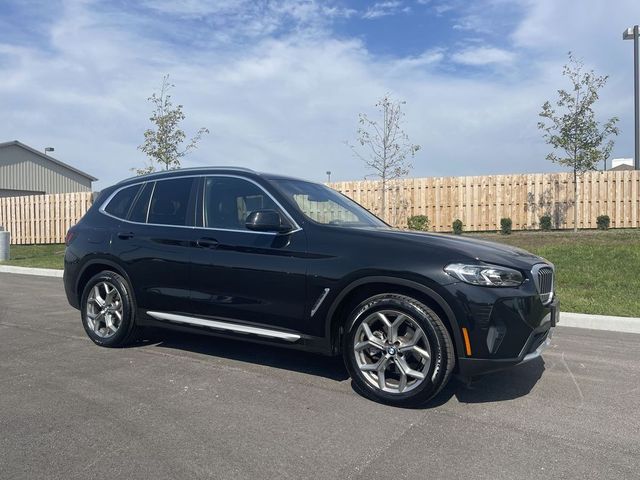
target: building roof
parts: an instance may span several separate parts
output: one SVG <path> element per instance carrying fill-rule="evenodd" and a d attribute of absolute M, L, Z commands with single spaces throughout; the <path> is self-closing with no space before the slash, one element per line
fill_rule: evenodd
<path fill-rule="evenodd" d="M 0 144 L 0 148 L 11 146 L 16 146 L 20 147 L 49 161 L 74 172 L 92 181 L 97 181 L 98 179 L 61 161 L 56 159 L 53 157 L 45 154 L 27 145 L 22 143 L 17 140 L 1 143 Z"/>
<path fill-rule="evenodd" d="M 634 166 L 626 164 L 620 164 L 608 170 L 611 171 L 630 171 L 635 170 Z"/>

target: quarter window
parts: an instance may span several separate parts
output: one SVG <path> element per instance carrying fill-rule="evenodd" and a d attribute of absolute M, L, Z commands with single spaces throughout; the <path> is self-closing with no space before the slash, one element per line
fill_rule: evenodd
<path fill-rule="evenodd" d="M 187 215 L 189 202 L 191 195 L 193 183 L 193 178 L 177 178 L 175 179 L 156 181 L 149 208 L 148 223 L 166 225 L 178 225 L 183 226 L 192 223 L 187 221 Z"/>
<path fill-rule="evenodd" d="M 141 185 L 136 185 L 124 188 L 115 194 L 104 209 L 109 214 L 122 219 L 126 219 L 130 209 L 137 194 L 140 189 Z"/>
<path fill-rule="evenodd" d="M 221 177 L 208 177 L 205 182 L 204 213 L 204 226 L 210 228 L 242 230 L 246 229 L 245 224 L 247 217 L 252 211 L 266 209 L 280 211 L 273 199 L 259 187 L 253 183 L 240 178 L 219 176 Z"/>

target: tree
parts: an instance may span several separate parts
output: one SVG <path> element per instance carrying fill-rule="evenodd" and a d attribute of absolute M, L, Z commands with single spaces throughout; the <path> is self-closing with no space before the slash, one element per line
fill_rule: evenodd
<path fill-rule="evenodd" d="M 363 113 L 359 114 L 359 127 L 357 131 L 357 142 L 359 146 L 347 143 L 357 158 L 361 159 L 374 175 L 379 177 L 382 185 L 381 205 L 381 215 L 383 219 L 387 217 L 386 193 L 388 189 L 389 182 L 407 175 L 412 167 L 407 157 L 413 157 L 420 147 L 411 143 L 407 135 L 402 129 L 402 125 L 405 114 L 401 111 L 401 106 L 407 103 L 403 101 L 394 101 L 389 94 L 385 94 L 375 105 L 382 117 L 380 120 L 373 120 Z"/>
<path fill-rule="evenodd" d="M 547 160 L 569 167 L 573 170 L 574 188 L 574 231 L 577 231 L 577 178 L 586 172 L 595 169 L 600 161 L 606 162 L 614 143 L 610 136 L 618 134 L 617 117 L 612 117 L 602 125 L 596 119 L 593 107 L 599 97 L 598 92 L 606 83 L 609 76 L 597 76 L 593 70 L 584 71 L 583 62 L 574 58 L 573 54 L 569 52 L 569 60 L 563 69 L 563 75 L 568 77 L 572 87 L 572 91 L 558 90 L 557 112 L 549 101 L 545 102 L 539 115 L 542 119 L 538 124 L 538 128 L 544 132 L 543 136 L 548 144 L 555 150 L 546 156 Z"/>
<path fill-rule="evenodd" d="M 180 124 L 185 118 L 182 105 L 174 106 L 169 92 L 175 85 L 169 83 L 169 75 L 164 75 L 159 95 L 155 92 L 147 99 L 153 104 L 154 109 L 149 119 L 155 126 L 144 131 L 144 142 L 137 148 L 147 155 L 149 164 L 143 168 L 133 169 L 138 175 L 155 172 L 157 163 L 164 170 L 179 169 L 181 159 L 194 149 L 204 134 L 208 134 L 209 130 L 203 127 L 190 139 L 185 147 L 181 147 L 186 138 L 185 132 L 180 128 Z"/>

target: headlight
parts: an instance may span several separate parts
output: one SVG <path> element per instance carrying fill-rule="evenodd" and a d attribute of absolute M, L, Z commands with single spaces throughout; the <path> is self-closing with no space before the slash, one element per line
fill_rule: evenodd
<path fill-rule="evenodd" d="M 475 285 L 498 287 L 516 287 L 522 284 L 524 277 L 519 271 L 501 266 L 490 265 L 464 264 L 455 263 L 447 265 L 444 269 L 448 274 L 464 282 Z"/>

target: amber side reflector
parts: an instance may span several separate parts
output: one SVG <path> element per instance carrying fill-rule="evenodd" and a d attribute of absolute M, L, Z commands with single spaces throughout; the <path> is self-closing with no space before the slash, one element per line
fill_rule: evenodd
<path fill-rule="evenodd" d="M 464 339 L 466 354 L 467 356 L 471 356 L 472 354 L 471 348 L 468 331 L 466 327 L 462 327 L 462 331 Z"/>

